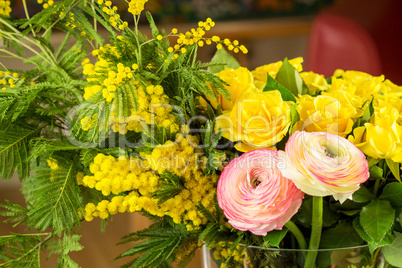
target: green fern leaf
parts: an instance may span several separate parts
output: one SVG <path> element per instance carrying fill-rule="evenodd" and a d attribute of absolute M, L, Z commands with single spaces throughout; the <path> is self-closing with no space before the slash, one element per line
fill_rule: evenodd
<path fill-rule="evenodd" d="M 217 218 L 206 208 L 205 207 L 200 201 L 197 206 L 196 206 L 199 211 L 212 222 L 218 223 L 219 222 Z"/>
<path fill-rule="evenodd" d="M 82 150 L 80 154 L 80 160 L 83 166 L 88 168 L 93 161 L 95 157 L 98 153 L 98 150 L 94 149 L 84 149 L 86 150 Z"/>
<path fill-rule="evenodd" d="M 26 195 L 27 201 L 32 203 L 32 207 L 28 213 L 29 221 L 29 225 L 34 227 L 42 231 L 51 226 L 58 235 L 65 231 L 69 232 L 73 230 L 74 226 L 80 223 L 81 217 L 78 213 L 78 210 L 83 207 L 82 200 L 75 176 L 76 174 L 76 163 L 75 159 L 67 163 L 59 163 L 59 168 L 54 170 L 41 165 L 34 170 L 35 175 L 28 178 L 23 184 L 23 193 Z"/>
<path fill-rule="evenodd" d="M 12 126 L 5 130 L 0 131 L 0 176 L 5 179 L 9 179 L 17 168 L 20 178 L 21 179 L 27 178 L 29 170 L 27 158 L 28 158 L 28 152 L 29 140 L 33 137 L 39 135 L 42 128 L 31 129 Z"/>
<path fill-rule="evenodd" d="M 219 231 L 219 229 L 220 225 L 218 223 L 214 222 L 214 223 L 209 224 L 200 235 L 199 238 L 200 243 L 202 241 L 207 240 L 212 242 L 210 238 L 215 236 Z M 208 245 L 209 245 L 209 243 L 205 243 Z"/>
<path fill-rule="evenodd" d="M 78 151 L 82 150 L 82 148 L 75 146 L 70 143 L 66 141 L 54 140 L 50 140 L 42 138 L 40 138 L 32 140 L 33 144 L 29 159 L 33 160 L 37 158 L 38 157 L 44 157 L 52 155 L 53 152 L 62 151 L 64 152 L 69 151 Z"/>
<path fill-rule="evenodd" d="M 0 236 L 0 267 L 38 267 L 40 262 L 40 252 L 43 242 L 47 240 L 50 236 L 44 240 L 42 240 L 41 236 L 49 234 L 15 234 L 11 235 L 5 236 Z"/>
<path fill-rule="evenodd" d="M 92 37 L 93 37 L 95 41 L 99 44 L 103 44 L 104 42 L 104 40 L 96 30 L 95 32 L 95 30 L 91 23 L 89 23 L 88 19 L 80 12 L 74 12 L 75 17 L 75 21 L 76 19 L 78 25 L 82 25 L 83 29 L 82 30 L 90 34 L 88 35 Z"/>
<path fill-rule="evenodd" d="M 180 247 L 181 243 L 192 234 L 182 225 L 174 225 L 170 228 L 155 225 L 154 231 L 152 227 L 146 230 L 137 232 L 129 236 L 125 241 L 134 241 L 143 239 L 147 239 L 137 244 L 119 256 L 118 258 L 120 258 L 129 256 L 142 255 L 131 262 L 132 267 L 158 267 L 164 263 L 169 263 L 172 261 L 171 257 L 173 252 Z"/>
<path fill-rule="evenodd" d="M 68 255 L 70 252 L 79 251 L 83 249 L 83 246 L 78 242 L 81 237 L 80 235 L 64 235 L 62 239 L 60 239 L 49 242 L 46 246 L 47 249 L 50 249 L 49 257 L 54 254 L 56 254 L 60 255 L 58 259 L 57 266 L 58 267 L 62 268 L 66 267 L 77 268 L 79 267 L 78 264 L 73 261 Z"/>
<path fill-rule="evenodd" d="M 6 210 L 0 211 L 0 216 L 7 217 L 9 218 L 3 221 L 6 223 L 13 222 L 15 223 L 13 227 L 14 227 L 22 223 L 27 223 L 28 220 L 27 215 L 28 209 L 21 206 L 17 204 L 15 204 L 7 200 L 6 199 L 6 204 L 0 204 L 0 207 L 4 208 Z"/>
<path fill-rule="evenodd" d="M 91 4 L 91 6 L 86 6 L 82 8 L 82 10 L 89 14 L 92 17 L 104 27 L 112 36 L 116 36 L 117 35 L 115 31 L 111 26 L 108 19 L 108 15 L 105 14 L 99 6 L 95 4 Z M 92 8 L 94 8 L 96 12 L 94 12 Z M 103 43 L 100 43 L 100 45 L 103 45 Z M 97 15 L 100 14 L 101 16 Z"/>
<path fill-rule="evenodd" d="M 6 97 L 0 99 L 0 122 L 3 121 L 6 115 L 7 111 L 13 103 L 15 100 L 14 98 L 10 97 L 6 98 Z"/>
<path fill-rule="evenodd" d="M 164 185 L 161 189 L 155 192 L 153 198 L 158 199 L 158 204 L 161 204 L 177 195 L 178 194 L 185 188 L 184 185 L 184 179 L 176 174 L 172 173 L 164 172 L 166 173 L 161 174 L 161 179 L 160 184 Z"/>

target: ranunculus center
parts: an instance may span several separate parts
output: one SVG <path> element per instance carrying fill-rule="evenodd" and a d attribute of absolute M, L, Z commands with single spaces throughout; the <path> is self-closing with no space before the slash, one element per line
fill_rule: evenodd
<path fill-rule="evenodd" d="M 325 144 L 321 144 L 322 148 L 323 148 L 324 152 L 325 155 L 331 158 L 336 158 L 340 156 L 339 153 L 340 155 L 339 149 L 336 145 L 324 143 Z"/>
<path fill-rule="evenodd" d="M 259 178 L 257 178 L 253 180 L 252 183 L 253 187 L 256 188 L 257 188 L 257 186 L 261 183 L 261 179 Z"/>
<path fill-rule="evenodd" d="M 257 169 L 253 169 L 250 173 L 250 182 L 253 188 L 257 188 L 260 183 L 262 182 L 262 178 L 261 177 L 263 172 L 261 170 Z"/>
<path fill-rule="evenodd" d="M 325 155 L 331 158 L 335 158 L 338 156 L 329 148 L 325 148 L 324 151 Z"/>

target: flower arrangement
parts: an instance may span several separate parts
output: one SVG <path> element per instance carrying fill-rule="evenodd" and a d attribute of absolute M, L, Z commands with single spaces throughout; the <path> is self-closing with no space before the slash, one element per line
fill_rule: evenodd
<path fill-rule="evenodd" d="M 268 64 L 251 71 L 241 66 L 224 48 L 235 53 L 247 53 L 247 49 L 237 41 L 205 35 L 216 24 L 209 18 L 198 23 L 198 28 L 180 34 L 176 28 L 166 32 L 157 28 L 150 14 L 146 14 L 151 30 L 150 37 L 139 31 L 138 22 L 146 1 L 130 0 L 127 9 L 135 18 L 132 27 L 120 18 L 117 8 L 109 1 L 80 1 L 76 0 L 42 1 L 44 10 L 30 18 L 25 0 L 26 20 L 10 20 L 10 1 L 0 1 L 0 33 L 7 48 L 0 48 L 1 57 L 18 59 L 32 67 L 28 70 L 10 70 L 2 63 L 0 95 L 0 176 L 7 180 L 17 171 L 26 201 L 26 208 L 7 201 L 0 213 L 16 224 L 25 224 L 38 233 L 14 234 L 0 237 L 0 266 L 15 267 L 38 266 L 41 249 L 48 249 L 60 255 L 60 267 L 77 267 L 67 253 L 81 249 L 76 229 L 97 216 L 106 222 L 116 213 L 140 213 L 155 221 L 149 228 L 126 236 L 122 242 L 139 242 L 117 257 L 129 259 L 127 267 L 168 267 L 174 263 L 183 268 L 202 245 L 209 247 L 222 266 L 241 266 L 254 256 L 243 252 L 243 247 L 308 249 L 302 267 L 328 267 L 327 261 L 317 257 L 318 249 L 363 246 L 357 259 L 349 258 L 349 267 L 401 266 L 402 222 L 402 187 L 400 173 L 402 158 L 401 126 L 402 88 L 381 76 L 375 77 L 362 72 L 337 70 L 329 79 L 312 72 L 302 72 L 302 57 Z M 208 64 L 197 61 L 197 48 L 212 44 L 216 46 L 218 52 Z M 50 42 L 54 32 L 63 34 L 64 39 L 58 47 L 53 47 Z M 99 33 L 101 27 L 110 34 L 106 41 Z M 274 256 L 267 254 L 257 256 L 263 262 Z M 25 51 L 33 52 L 33 56 L 23 55 Z"/>

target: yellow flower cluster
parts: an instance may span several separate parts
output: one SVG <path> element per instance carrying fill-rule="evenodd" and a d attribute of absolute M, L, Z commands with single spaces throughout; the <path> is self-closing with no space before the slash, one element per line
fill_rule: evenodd
<path fill-rule="evenodd" d="M 7 16 L 9 16 L 12 10 L 10 6 L 11 1 L 0 0 L 0 15 Z"/>
<path fill-rule="evenodd" d="M 396 162 L 402 163 L 402 87 L 394 84 L 382 76 L 373 76 L 364 72 L 336 70 L 331 78 L 330 85 L 322 75 L 311 72 L 302 72 L 302 58 L 297 58 L 289 61 L 299 72 L 308 88 L 311 95 L 301 95 L 296 98 L 297 105 L 296 109 L 300 117 L 299 121 L 295 123 L 291 132 L 304 130 L 312 132 L 321 131 L 337 134 L 350 140 L 367 155 L 376 159 L 384 159 L 389 158 Z M 275 78 L 283 62 L 279 62 L 256 68 L 252 73 L 256 87 L 261 89 L 265 86 L 266 72 Z M 363 126 L 354 127 L 357 121 L 361 122 L 363 114 L 367 116 L 371 102 L 373 113 L 370 118 L 364 118 Z M 235 91 L 235 96 L 239 95 Z"/>
<path fill-rule="evenodd" d="M 355 137 L 351 136 L 354 124 L 361 117 L 368 106 L 373 96 L 375 101 L 373 102 L 375 111 L 379 111 L 377 99 L 384 98 L 382 93 L 390 90 L 383 76 L 375 77 L 362 72 L 337 70 L 332 77 L 330 85 L 321 75 L 310 72 L 300 74 L 309 89 L 310 93 L 319 93 L 317 96 L 304 95 L 297 98 L 297 110 L 300 116 L 300 120 L 294 126 L 293 131 L 299 130 L 312 131 L 324 131 L 342 136 L 347 137 L 356 143 L 360 143 L 365 127 L 359 127 L 353 130 Z M 367 150 L 362 151 L 371 156 L 377 155 Z M 398 132 L 395 124 L 395 135 L 399 136 Z M 387 98 L 394 94 L 387 94 Z M 370 124 L 365 125 L 370 129 Z M 390 110 L 387 113 L 393 114 Z"/>
<path fill-rule="evenodd" d="M 119 14 L 117 12 L 117 6 L 112 6 L 112 1 L 110 1 L 98 0 L 97 2 L 99 6 L 103 6 L 102 9 L 102 11 L 109 15 L 109 21 L 112 25 L 112 26 L 121 30 L 127 27 L 128 27 L 128 23 L 126 21 L 122 21 Z"/>
<path fill-rule="evenodd" d="M 402 163 L 402 122 L 401 118 L 402 106 L 402 101 L 400 98 L 402 95 L 402 87 L 397 86 L 388 80 L 384 80 L 384 76 L 375 77 L 362 72 L 337 70 L 333 76 L 342 77 L 343 84 L 338 82 L 339 91 L 344 91 L 348 93 L 348 97 L 352 104 L 362 107 L 364 111 L 368 106 L 371 99 L 374 98 L 372 103 L 374 112 L 368 121 L 362 126 L 355 128 L 348 138 L 351 141 L 367 155 L 374 158 L 379 159 L 390 158 L 396 162 Z M 333 92 L 338 89 L 331 87 L 329 91 Z"/>
<path fill-rule="evenodd" d="M 136 157 L 126 158 L 122 157 L 118 159 L 100 154 L 95 157 L 94 161 L 90 166 L 91 176 L 84 176 L 83 185 L 101 191 L 103 195 L 107 196 L 111 194 L 116 195 L 109 200 L 103 200 L 96 205 L 91 203 L 87 204 L 85 208 L 85 219 L 89 221 L 96 217 L 106 218 L 110 215 L 127 211 L 132 212 L 143 210 L 153 215 L 161 217 L 166 215 L 171 217 L 175 223 L 184 222 L 189 230 L 207 222 L 205 216 L 200 213 L 196 207 L 200 201 L 209 211 L 214 211 L 213 200 L 218 176 L 205 175 L 202 170 L 206 161 L 206 157 L 197 155 L 193 146 L 198 145 L 198 139 L 194 136 L 187 136 L 187 140 L 182 134 L 177 134 L 176 142 L 169 141 L 155 148 L 151 154 L 141 154 L 142 160 Z M 176 174 L 184 179 L 184 189 L 174 197 L 160 204 L 157 199 L 152 196 L 160 187 L 161 175 L 166 172 Z"/>
<path fill-rule="evenodd" d="M 97 74 L 97 72 L 104 72 L 105 70 L 109 70 L 107 73 L 107 77 L 103 79 L 102 86 L 98 85 L 85 87 L 85 91 L 84 98 L 88 99 L 94 94 L 102 90 L 102 95 L 106 100 L 107 102 L 111 102 L 115 96 L 114 92 L 115 92 L 120 85 L 124 85 L 127 81 L 132 79 L 133 77 L 132 69 L 127 66 L 125 67 L 122 63 L 118 63 L 116 67 L 113 66 L 105 60 L 101 60 L 97 62 L 95 66 L 89 63 L 89 59 L 87 59 L 83 62 L 84 68 L 84 74 L 89 76 Z M 87 80 L 92 82 L 92 77 Z"/>
<path fill-rule="evenodd" d="M 199 240 L 195 237 L 192 237 L 194 238 L 184 240 L 182 245 L 179 250 L 180 251 L 175 252 L 175 256 L 177 260 L 179 260 L 183 259 L 183 257 L 187 256 L 196 250 L 202 247 L 203 243 L 204 242 L 198 241 Z"/>
<path fill-rule="evenodd" d="M 168 103 L 167 96 L 164 94 L 163 89 L 160 85 L 150 85 L 144 88 L 133 80 L 133 84 L 136 84 L 136 89 L 139 105 L 138 110 L 132 110 L 129 117 L 124 118 L 113 116 L 111 118 L 112 129 L 116 132 L 119 132 L 124 135 L 128 130 L 138 132 L 143 131 L 143 124 L 162 126 L 172 132 L 178 132 L 178 126 L 174 117 L 171 113 L 172 109 Z"/>
<path fill-rule="evenodd" d="M 52 169 L 50 170 L 55 170 L 59 168 L 59 166 L 56 160 L 52 158 L 48 158 L 50 159 L 47 159 L 47 162 L 48 166 Z"/>
<path fill-rule="evenodd" d="M 77 26 L 75 20 L 75 18 L 74 13 L 70 12 L 69 14 L 68 12 L 67 23 L 66 21 L 66 26 L 72 28 L 70 29 L 75 29 Z M 59 14 L 62 15 L 64 14 Z"/>
<path fill-rule="evenodd" d="M 119 86 L 125 84 L 127 81 L 132 79 L 133 75 L 132 70 L 129 66 L 125 66 L 121 63 L 116 64 L 103 58 L 101 55 L 107 51 L 111 51 L 118 57 L 119 57 L 118 53 L 115 47 L 108 44 L 92 52 L 93 55 L 97 57 L 97 60 L 95 64 L 91 64 L 90 60 L 87 58 L 82 62 L 83 68 L 83 74 L 87 76 L 87 81 L 92 83 L 88 86 L 85 89 L 84 99 L 87 100 L 100 91 L 102 91 L 102 95 L 108 102 L 112 101 L 115 95 L 114 93 Z M 132 67 L 136 69 L 138 67 L 135 63 Z M 105 77 L 105 72 L 108 74 Z"/>
<path fill-rule="evenodd" d="M 4 86 L 9 85 L 10 88 L 15 88 L 16 84 L 15 83 L 19 77 L 19 74 L 17 73 L 13 73 L 6 71 L 4 71 L 6 72 L 0 71 L 0 85 L 3 85 L 2 90 L 6 90 L 7 88 Z"/>
<path fill-rule="evenodd" d="M 129 4 L 128 12 L 132 13 L 134 15 L 138 15 L 144 10 L 144 6 L 147 1 L 148 3 L 148 0 L 131 0 Z"/>
<path fill-rule="evenodd" d="M 38 5 L 39 4 L 43 4 L 43 8 L 47 8 L 55 3 L 54 2 L 53 0 L 37 0 Z"/>
<path fill-rule="evenodd" d="M 79 29 L 83 31 L 80 32 L 81 37 L 82 36 L 86 36 L 87 35 L 86 31 L 84 31 L 81 29 L 84 29 L 85 28 L 83 24 L 79 21 L 75 19 L 75 16 L 73 12 L 66 12 L 68 13 L 63 12 L 57 13 L 55 10 L 54 14 L 56 15 L 58 14 L 59 19 L 63 20 L 65 21 L 65 25 L 70 28 L 75 30 Z M 49 1 L 46 5 L 53 4 L 53 1 Z M 93 39 L 92 35 L 91 37 L 90 35 L 89 39 Z M 65 6 L 63 3 L 62 7 L 65 8 Z"/>
<path fill-rule="evenodd" d="M 97 57 L 97 62 L 92 65 L 89 59 L 85 59 L 82 63 L 83 67 L 83 74 L 87 76 L 87 81 L 91 83 L 85 88 L 84 99 L 89 101 L 92 96 L 101 94 L 106 102 L 112 102 L 117 94 L 123 94 L 133 106 L 129 111 L 129 114 L 124 116 L 113 108 L 109 121 L 109 125 L 113 131 L 125 134 L 129 131 L 141 132 L 144 128 L 144 124 L 149 125 L 158 125 L 170 130 L 172 132 L 177 132 L 178 126 L 174 117 L 171 113 L 172 109 L 168 102 L 168 98 L 161 85 L 143 85 L 134 78 L 139 66 L 135 63 L 130 66 L 126 66 L 122 63 L 115 63 L 106 59 L 103 55 L 107 51 L 114 54 L 118 59 L 120 56 L 114 46 L 106 45 L 93 52 L 93 55 Z M 94 124 L 96 118 L 83 118 L 81 121 L 82 129 L 89 130 Z M 136 102 L 138 107 L 135 107 Z"/>
<path fill-rule="evenodd" d="M 217 50 L 223 48 L 223 44 L 227 46 L 229 50 L 233 50 L 237 54 L 240 50 L 245 54 L 249 53 L 247 49 L 244 45 L 239 45 L 239 41 L 235 40 L 233 42 L 228 39 L 221 40 L 219 36 L 213 36 L 210 38 L 205 37 L 206 32 L 215 26 L 215 22 L 211 18 L 207 18 L 205 22 L 201 21 L 198 24 L 198 28 L 196 29 L 193 28 L 185 33 L 179 33 L 178 35 L 178 30 L 176 28 L 172 29 L 171 34 L 177 36 L 178 36 L 177 42 L 173 47 L 169 47 L 168 50 L 170 53 L 174 53 L 176 59 L 178 56 L 177 52 L 186 53 L 187 51 L 185 47 L 187 45 L 199 44 L 197 45 L 201 47 L 205 44 L 209 45 L 215 42 Z"/>
<path fill-rule="evenodd" d="M 230 247 L 231 243 L 221 242 L 218 247 L 215 247 L 212 251 L 212 256 L 214 260 L 218 261 L 222 260 L 223 262 L 220 267 L 224 268 L 231 267 L 243 267 L 243 264 L 247 256 L 246 252 L 242 246 L 238 245 L 236 247 L 233 251 L 233 253 L 231 252 Z M 224 262 L 231 254 L 233 258 L 232 263 L 228 265 L 230 266 L 226 266 Z"/>
<path fill-rule="evenodd" d="M 121 157 L 117 159 L 112 156 L 107 156 L 99 153 L 94 159 L 89 168 L 93 176 L 84 176 L 83 181 L 83 185 L 101 191 L 104 196 L 107 196 L 111 194 L 117 195 L 123 192 L 138 190 L 143 195 L 148 195 L 149 193 L 157 190 L 158 182 L 159 178 L 147 169 L 139 158 L 130 158 Z"/>

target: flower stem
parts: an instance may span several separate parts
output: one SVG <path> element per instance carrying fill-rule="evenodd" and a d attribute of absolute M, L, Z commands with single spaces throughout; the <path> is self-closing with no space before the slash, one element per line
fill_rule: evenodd
<path fill-rule="evenodd" d="M 296 224 L 291 221 L 289 221 L 285 224 L 285 228 L 286 226 L 294 236 L 298 242 L 300 248 L 302 249 L 306 249 L 307 247 L 307 245 L 303 235 L 299 228 L 296 225 Z"/>
<path fill-rule="evenodd" d="M 377 195 L 380 183 L 380 178 L 377 178 L 375 182 L 373 193 L 376 197 Z"/>
<path fill-rule="evenodd" d="M 29 20 L 30 20 L 30 18 L 26 2 L 26 0 L 21 1 L 23 2 L 24 11 L 26 16 L 26 19 Z M 30 22 L 29 24 L 31 28 L 31 31 L 34 37 L 36 37 L 35 31 L 32 29 L 32 25 Z"/>
<path fill-rule="evenodd" d="M 306 268 L 310 268 L 315 267 L 315 263 L 316 257 L 318 252 L 316 251 L 319 247 L 321 237 L 323 217 L 323 197 L 319 197 L 313 196 L 312 219 L 312 228 L 310 241 L 309 246 L 309 250 L 310 250 L 307 254 L 306 261 L 304 267 Z"/>

